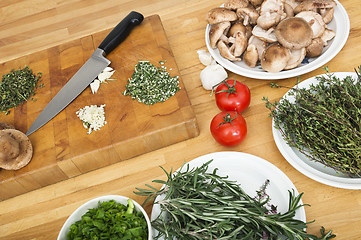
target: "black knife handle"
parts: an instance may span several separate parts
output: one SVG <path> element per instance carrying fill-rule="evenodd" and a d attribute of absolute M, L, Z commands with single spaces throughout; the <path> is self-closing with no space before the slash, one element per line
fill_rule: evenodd
<path fill-rule="evenodd" d="M 134 27 L 138 25 L 142 22 L 144 18 L 142 14 L 138 13 L 139 12 L 132 11 L 111 31 L 101 43 L 98 48 L 103 49 L 106 55 L 110 53 L 113 50 L 123 41 L 124 41 Z"/>

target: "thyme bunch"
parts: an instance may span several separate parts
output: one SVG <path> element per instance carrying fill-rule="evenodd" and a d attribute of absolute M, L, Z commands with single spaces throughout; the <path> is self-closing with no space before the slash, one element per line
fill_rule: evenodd
<path fill-rule="evenodd" d="M 342 79 L 337 78 L 334 74 L 328 73 L 324 75 L 316 77 L 318 81 L 317 84 L 313 84 L 307 89 L 295 87 L 289 91 L 290 95 L 294 97 L 294 102 L 284 98 L 278 102 L 271 103 L 267 98 L 263 98 L 266 103 L 266 107 L 270 110 L 270 114 L 274 119 L 275 127 L 279 129 L 284 139 L 290 146 L 295 148 L 311 160 L 321 163 L 339 172 L 347 175 L 351 177 L 361 177 L 361 80 L 361 76 L 357 70 L 355 70 L 359 79 L 354 80 L 350 75 Z"/>
<path fill-rule="evenodd" d="M 136 194 L 144 196 L 148 196 L 144 203 L 152 200 L 158 196 L 162 196 L 154 203 L 160 206 L 161 212 L 157 218 L 152 221 L 152 225 L 159 233 L 155 238 L 191 240 L 195 239 L 199 240 L 214 239 L 212 240 L 241 239 L 278 239 L 282 235 L 290 239 L 328 239 L 334 236 L 331 231 L 326 233 L 324 231 L 321 238 L 306 233 L 307 224 L 294 218 L 296 211 L 303 206 L 300 202 L 302 194 L 295 196 L 294 191 L 289 191 L 289 208 L 287 212 L 283 213 L 271 213 L 267 207 L 269 203 L 269 197 L 257 197 L 253 198 L 246 194 L 241 187 L 237 183 L 217 174 L 217 169 L 209 172 L 208 167 L 212 160 L 199 167 L 190 169 L 189 166 L 174 173 L 163 170 L 167 176 L 167 181 L 155 180 L 152 182 L 164 184 L 164 187 L 159 190 L 149 185 L 145 185 L 150 189 L 135 188 L 138 190 Z M 257 194 L 265 196 L 263 192 L 266 188 L 262 188 Z"/>
<path fill-rule="evenodd" d="M 2 76 L 2 79 L 0 83 L 0 111 L 5 113 L 7 116 L 10 112 L 10 109 L 18 106 L 30 99 L 36 102 L 36 100 L 31 97 L 34 96 L 36 91 L 38 87 L 43 87 L 42 83 L 38 86 L 38 82 L 42 75 L 41 73 L 35 74 L 32 71 L 27 65 L 23 69 L 11 70 L 11 72 L 6 74 Z"/>

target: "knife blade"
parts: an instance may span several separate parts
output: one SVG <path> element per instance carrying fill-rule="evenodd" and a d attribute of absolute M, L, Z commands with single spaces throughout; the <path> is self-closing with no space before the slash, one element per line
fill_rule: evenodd
<path fill-rule="evenodd" d="M 91 56 L 85 63 L 73 76 L 47 105 L 33 123 L 25 134 L 28 136 L 40 128 L 53 118 L 75 99 L 111 62 L 104 56 L 108 55 L 113 50 L 122 42 L 124 41 L 134 27 L 140 24 L 144 18 L 142 14 L 132 11 L 108 34 Z"/>

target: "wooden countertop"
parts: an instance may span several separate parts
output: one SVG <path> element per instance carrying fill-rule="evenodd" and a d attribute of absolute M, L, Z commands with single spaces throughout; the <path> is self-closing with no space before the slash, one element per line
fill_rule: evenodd
<path fill-rule="evenodd" d="M 206 49 L 204 35 L 206 24 L 204 17 L 208 10 L 222 4 L 222 1 L 201 0 L 197 1 L 186 0 L 182 1 L 170 0 L 147 1 L 105 0 L 101 1 L 85 0 L 1 0 L 0 5 L 0 64 L 4 62 L 113 27 L 131 10 L 139 11 L 145 16 L 156 14 L 160 16 L 198 121 L 200 132 L 198 137 L 182 142 L 81 175 L 7 200 L 0 202 L 0 239 L 12 240 L 17 239 L 55 239 L 62 225 L 70 214 L 83 203 L 98 196 L 113 194 L 126 195 L 141 203 L 144 199 L 133 194 L 134 187 L 141 187 L 155 179 L 165 178 L 159 166 L 163 166 L 166 170 L 177 169 L 184 162 L 208 153 L 220 151 L 236 151 L 249 153 L 265 159 L 281 169 L 292 181 L 300 192 L 304 192 L 303 202 L 312 205 L 306 209 L 307 221 L 317 220 L 309 228 L 308 232 L 316 234 L 322 225 L 334 231 L 338 239 L 361 239 L 361 191 L 340 189 L 319 183 L 301 174 L 286 161 L 278 150 L 273 139 L 271 127 L 271 120 L 261 98 L 266 96 L 273 100 L 280 98 L 286 90 L 269 88 L 269 81 L 251 79 L 231 74 L 230 77 L 234 77 L 248 85 L 251 90 L 252 98 L 250 108 L 243 113 L 248 125 L 248 136 L 240 146 L 230 148 L 222 147 L 214 141 L 209 131 L 210 121 L 219 111 L 209 91 L 204 90 L 200 83 L 199 74 L 204 67 L 198 60 L 197 50 Z M 359 17 L 361 7 L 356 0 L 343 0 L 342 4 L 347 11 L 351 22 L 350 36 L 345 46 L 337 56 L 326 64 L 332 72 L 350 72 L 361 63 L 359 54 L 361 53 L 360 36 L 361 21 Z M 318 69 L 301 77 L 305 79 L 323 73 L 323 69 Z M 284 85 L 293 86 L 297 78 L 278 80 Z M 148 205 L 145 209 L 150 213 L 152 207 Z"/>

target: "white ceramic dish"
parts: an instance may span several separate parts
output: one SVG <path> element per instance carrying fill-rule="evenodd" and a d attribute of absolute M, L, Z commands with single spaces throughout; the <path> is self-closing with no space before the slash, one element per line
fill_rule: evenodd
<path fill-rule="evenodd" d="M 252 78 L 268 80 L 281 79 L 297 76 L 307 73 L 319 68 L 328 62 L 336 56 L 345 44 L 349 35 L 350 27 L 350 23 L 348 15 L 344 7 L 336 0 L 337 5 L 335 8 L 334 17 L 332 21 L 328 24 L 328 28 L 336 31 L 336 35 L 334 39 L 329 42 L 328 46 L 324 48 L 322 55 L 316 58 L 310 58 L 307 63 L 303 63 L 296 68 L 289 70 L 282 71 L 278 73 L 270 73 L 265 71 L 259 66 L 252 68 L 248 67 L 243 61 L 239 62 L 232 62 L 220 56 L 218 49 L 213 49 L 210 47 L 209 36 L 209 32 L 211 27 L 208 23 L 205 33 L 205 39 L 208 50 L 214 59 L 221 65 L 228 70 L 239 75 Z"/>
<path fill-rule="evenodd" d="M 67 235 L 69 231 L 69 227 L 74 223 L 79 220 L 81 220 L 81 217 L 90 209 L 98 207 L 98 203 L 113 200 L 124 205 L 128 205 L 127 200 L 130 198 L 118 195 L 105 195 L 107 196 L 102 196 L 91 200 L 85 203 L 78 208 L 71 214 L 62 227 L 59 233 L 57 240 L 65 240 L 67 239 Z M 151 225 L 150 220 L 147 214 L 143 208 L 135 201 L 133 199 L 133 202 L 135 206 L 135 210 L 139 212 L 139 211 L 143 213 L 147 222 L 148 228 L 148 240 L 152 240 L 153 239 L 151 234 Z"/>
<path fill-rule="evenodd" d="M 289 195 L 288 190 L 294 190 L 296 195 L 299 195 L 296 188 L 288 177 L 278 168 L 269 162 L 256 156 L 245 153 L 235 152 L 225 152 L 218 152 L 204 155 L 193 160 L 188 163 L 191 168 L 198 167 L 212 159 L 214 160 L 209 166 L 209 170 L 210 172 L 217 168 L 219 169 L 217 174 L 221 176 L 228 176 L 230 180 L 234 180 L 238 182 L 248 195 L 252 196 L 256 196 L 256 191 L 264 184 L 267 179 L 269 179 L 270 183 L 267 188 L 266 192 L 271 198 L 270 202 L 278 207 L 277 208 L 279 212 L 286 212 L 288 208 Z M 295 218 L 306 222 L 306 217 L 304 207 L 297 210 Z M 160 206 L 154 203 L 150 220 L 154 220 L 160 213 Z M 153 228 L 153 236 L 155 236 L 156 232 Z M 155 201 L 159 200 L 157 197 Z M 303 204 L 301 200 L 300 204 Z"/>
<path fill-rule="evenodd" d="M 276 144 L 279 150 L 286 160 L 295 168 L 300 172 L 310 178 L 321 183 L 331 186 L 340 188 L 349 189 L 361 189 L 361 178 L 351 178 L 345 175 L 338 173 L 331 168 L 324 166 L 323 164 L 312 161 L 305 156 L 296 149 L 289 146 L 283 138 L 281 132 L 274 127 L 274 120 L 273 122 L 273 136 Z M 307 88 L 311 84 L 315 84 L 319 81 L 314 77 L 301 82 L 298 86 L 300 88 Z M 356 73 L 338 72 L 334 75 L 341 79 L 345 78 L 347 76 L 353 76 L 356 80 Z M 287 92 L 284 97 L 290 100 L 294 99 L 293 95 L 289 97 Z"/>

